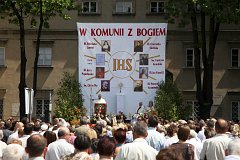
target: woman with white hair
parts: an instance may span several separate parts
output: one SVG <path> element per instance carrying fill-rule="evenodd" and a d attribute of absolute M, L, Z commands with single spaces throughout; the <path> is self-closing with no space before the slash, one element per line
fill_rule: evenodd
<path fill-rule="evenodd" d="M 3 151 L 3 160 L 21 160 L 25 152 L 23 147 L 18 144 L 9 144 Z"/>
<path fill-rule="evenodd" d="M 240 158 L 240 139 L 238 138 L 236 138 L 234 139 L 229 142 L 227 152 L 226 151 L 227 157 L 226 155 L 225 160 L 239 160 Z"/>
<path fill-rule="evenodd" d="M 7 146 L 7 144 L 6 143 L 2 141 L 3 137 L 3 132 L 4 131 L 0 130 L 0 160 L 2 157 L 3 148 L 4 150 Z"/>

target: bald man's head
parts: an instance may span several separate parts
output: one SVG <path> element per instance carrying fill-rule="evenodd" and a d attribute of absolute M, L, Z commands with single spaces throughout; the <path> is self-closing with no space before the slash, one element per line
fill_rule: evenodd
<path fill-rule="evenodd" d="M 28 138 L 27 141 L 27 145 L 25 149 L 26 151 L 29 155 L 29 157 L 37 157 L 42 155 L 44 150 L 47 145 L 47 141 L 46 140 L 42 135 L 38 134 L 34 134 Z"/>
<path fill-rule="evenodd" d="M 218 119 L 215 125 L 215 128 L 216 132 L 222 134 L 227 132 L 229 128 L 228 122 L 226 120 L 222 119 Z"/>
<path fill-rule="evenodd" d="M 59 139 L 66 139 L 67 140 L 68 139 L 70 134 L 70 130 L 66 127 L 60 127 L 58 131 L 58 135 Z"/>

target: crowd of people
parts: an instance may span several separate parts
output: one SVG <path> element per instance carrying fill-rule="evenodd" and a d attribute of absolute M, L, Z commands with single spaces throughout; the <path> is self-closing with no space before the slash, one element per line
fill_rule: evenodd
<path fill-rule="evenodd" d="M 221 119 L 216 119 L 212 118 L 205 121 L 182 120 L 174 121 L 163 120 L 155 115 L 148 114 L 148 116 L 137 118 L 127 123 L 124 122 L 124 116 L 121 115 L 111 119 L 105 116 L 96 116 L 91 118 L 84 116 L 80 117 L 80 124 L 72 126 L 62 118 L 54 118 L 51 124 L 43 122 L 38 119 L 31 119 L 23 118 L 20 122 L 11 118 L 5 121 L 2 120 L 0 124 L 0 159 L 7 160 L 86 160 L 240 160 L 240 153 L 239 124 Z"/>

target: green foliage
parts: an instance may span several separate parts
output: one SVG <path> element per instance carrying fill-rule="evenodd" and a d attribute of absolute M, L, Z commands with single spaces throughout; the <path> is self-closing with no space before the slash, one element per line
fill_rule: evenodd
<path fill-rule="evenodd" d="M 202 12 L 206 15 L 215 17 L 217 22 L 224 23 L 235 23 L 239 21 L 240 19 L 240 2 L 237 0 L 223 0 L 219 1 L 213 0 L 166 0 L 166 9 L 168 14 L 168 18 L 170 22 L 173 22 L 173 19 L 177 18 L 182 21 L 186 21 L 184 22 L 180 22 L 180 26 L 190 20 L 191 12 L 194 12 L 200 15 L 200 12 Z"/>
<path fill-rule="evenodd" d="M 34 29 L 39 22 L 36 50 L 36 54 L 35 59 L 33 89 L 36 89 L 37 72 L 35 68 L 37 68 L 38 57 L 39 45 L 42 27 L 49 28 L 49 21 L 51 17 L 58 16 L 62 17 L 65 19 L 71 18 L 63 12 L 74 9 L 76 1 L 76 5 L 78 0 L 0 0 L 0 12 L 5 13 L 1 17 L 1 19 L 5 17 L 8 18 L 9 22 L 14 24 L 19 25 L 20 34 L 21 58 L 21 65 L 20 80 L 19 87 L 20 95 L 19 93 L 20 101 L 20 119 L 24 116 L 25 111 L 24 110 L 25 103 L 24 98 L 24 87 L 26 87 L 25 76 L 26 61 L 25 50 L 25 24 L 29 23 Z"/>
<path fill-rule="evenodd" d="M 168 18 L 169 22 L 177 22 L 180 27 L 184 27 L 190 22 L 192 29 L 193 43 L 194 51 L 196 90 L 196 96 L 199 106 L 199 113 L 200 117 L 204 119 L 209 118 L 210 114 L 211 107 L 213 103 L 213 68 L 215 53 L 215 49 L 220 28 L 221 24 L 237 23 L 240 19 L 240 4 L 239 0 L 223 0 L 219 1 L 213 0 L 166 0 L 166 9 L 168 14 Z M 201 57 L 199 50 L 201 47 Z M 203 68 L 201 71 L 201 61 Z"/>
<path fill-rule="evenodd" d="M 63 19 L 68 20 L 70 19 L 70 17 L 67 13 L 67 11 L 71 10 L 75 10 L 77 7 L 77 3 L 74 3 L 78 1 L 74 0 L 38 0 L 37 3 L 35 3 L 31 11 L 32 18 L 34 19 L 39 16 L 39 13 L 42 13 L 43 20 L 44 22 L 44 26 L 45 28 L 49 28 L 49 22 L 50 18 L 52 18 L 56 16 L 62 17 Z M 34 27 L 34 24 L 31 26 Z M 41 4 L 42 8 L 40 6 Z"/>
<path fill-rule="evenodd" d="M 86 114 L 86 108 L 83 107 L 83 100 L 81 91 L 81 87 L 80 85 L 74 76 L 66 72 L 65 72 L 61 81 L 59 84 L 60 88 L 57 90 L 57 94 L 58 98 L 55 102 L 56 102 L 56 106 L 55 111 L 56 116 L 59 117 L 63 118 L 67 121 L 70 122 L 79 119 L 79 117 Z"/>
<path fill-rule="evenodd" d="M 6 0 L 2 0 L 0 4 L 0 12 L 9 13 L 5 15 L 8 17 L 9 23 L 19 24 L 19 18 L 21 17 L 23 19 L 28 17 L 29 16 L 34 3 L 30 0 L 11 0 L 13 1 Z"/>
<path fill-rule="evenodd" d="M 164 82 L 160 83 L 158 88 L 156 92 L 155 103 L 155 107 L 158 114 L 161 118 L 171 120 L 177 120 L 179 119 L 188 117 L 191 113 L 192 111 L 188 107 L 183 105 L 183 98 L 182 94 L 175 84 L 170 81 L 166 81 L 164 84 Z"/>
<path fill-rule="evenodd" d="M 40 13 L 42 13 L 45 28 L 49 28 L 49 22 L 50 18 L 57 16 L 59 16 L 66 20 L 70 19 L 70 17 L 67 13 L 67 11 L 77 9 L 79 5 L 78 6 L 77 0 L 16 0 L 18 1 L 11 0 L 13 1 L 7 0 L 2 0 L 0 3 L 0 12 L 4 12 L 8 13 L 8 18 L 10 23 L 18 24 L 17 18 L 11 6 L 15 6 L 18 11 L 21 15 L 21 16 L 25 18 L 29 18 L 30 20 L 29 22 L 33 28 L 37 26 L 36 25 L 38 21 L 35 19 L 38 19 Z M 42 9 L 40 6 L 41 3 Z"/>

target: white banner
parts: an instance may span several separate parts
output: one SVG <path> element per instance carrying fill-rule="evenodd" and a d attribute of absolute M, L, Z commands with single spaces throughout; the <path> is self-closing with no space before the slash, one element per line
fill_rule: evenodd
<path fill-rule="evenodd" d="M 147 107 L 150 100 L 154 100 L 155 93 L 158 86 L 158 83 L 165 80 L 165 50 L 166 46 L 167 24 L 165 23 L 94 23 L 77 23 L 79 40 L 78 44 L 79 50 L 79 81 L 82 86 L 82 90 L 85 101 L 84 106 L 86 106 L 91 115 L 93 112 L 94 101 L 100 93 L 107 103 L 107 113 L 115 113 L 122 111 L 127 115 L 135 113 L 138 107 L 138 103 L 141 101 Z M 120 94 L 121 98 L 117 98 Z M 121 99 L 121 102 L 116 101 Z"/>
<path fill-rule="evenodd" d="M 34 93 L 33 89 L 29 88 L 24 88 L 25 92 L 25 114 L 32 114 L 33 108 L 33 99 Z"/>

